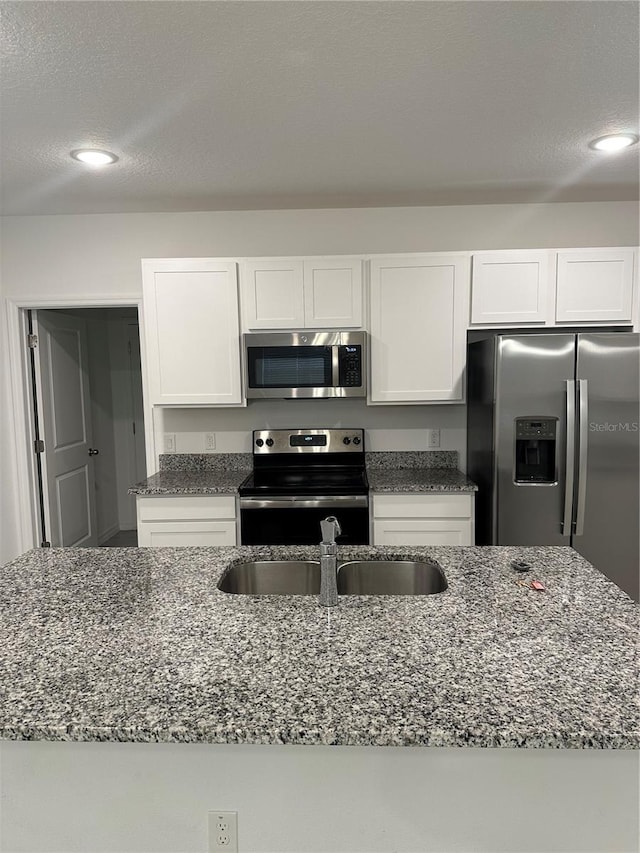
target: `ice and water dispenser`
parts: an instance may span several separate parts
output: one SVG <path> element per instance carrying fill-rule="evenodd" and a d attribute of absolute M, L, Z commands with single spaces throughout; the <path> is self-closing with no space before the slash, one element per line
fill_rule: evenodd
<path fill-rule="evenodd" d="M 541 417 L 519 417 L 514 420 L 515 438 L 515 459 L 514 482 L 519 483 L 540 484 L 557 482 L 556 461 L 556 438 L 557 418 Z"/>

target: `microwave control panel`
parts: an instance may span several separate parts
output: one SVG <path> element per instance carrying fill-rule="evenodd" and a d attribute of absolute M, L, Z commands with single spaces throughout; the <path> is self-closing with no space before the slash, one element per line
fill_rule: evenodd
<path fill-rule="evenodd" d="M 362 384 L 362 347 L 359 345 L 340 345 L 338 349 L 339 376 L 338 383 L 340 387 L 360 387 Z"/>

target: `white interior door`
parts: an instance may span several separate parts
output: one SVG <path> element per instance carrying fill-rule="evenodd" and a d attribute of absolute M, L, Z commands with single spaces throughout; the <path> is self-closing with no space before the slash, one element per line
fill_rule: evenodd
<path fill-rule="evenodd" d="M 38 336 L 38 395 L 44 445 L 43 464 L 49 521 L 49 536 L 52 546 L 97 546 L 95 491 L 92 456 L 91 409 L 87 364 L 86 326 L 84 320 L 53 311 L 36 311 L 34 315 L 34 330 Z"/>

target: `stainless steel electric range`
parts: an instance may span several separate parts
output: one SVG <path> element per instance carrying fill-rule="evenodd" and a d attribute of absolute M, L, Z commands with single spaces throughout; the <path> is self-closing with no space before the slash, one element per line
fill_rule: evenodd
<path fill-rule="evenodd" d="M 342 532 L 338 542 L 346 544 L 369 544 L 369 518 L 368 483 L 365 466 L 364 429 L 292 429 L 288 430 L 261 430 L 253 432 L 253 472 L 240 486 L 241 541 L 243 545 L 317 544 L 320 540 L 320 521 L 329 515 L 338 518 Z"/>

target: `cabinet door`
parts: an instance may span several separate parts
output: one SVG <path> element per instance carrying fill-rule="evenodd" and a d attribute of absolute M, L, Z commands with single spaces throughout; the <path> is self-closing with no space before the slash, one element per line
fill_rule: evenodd
<path fill-rule="evenodd" d="M 243 305 L 246 328 L 250 330 L 263 329 L 291 329 L 304 328 L 305 318 L 304 306 L 303 261 L 294 259 L 284 258 L 280 259 L 249 259 L 242 264 L 242 283 Z"/>
<path fill-rule="evenodd" d="M 463 397 L 463 373 L 466 355 L 466 336 L 469 284 L 469 257 L 457 255 L 419 255 L 376 258 L 371 260 L 371 384 L 370 401 L 376 403 L 447 401 L 461 401 Z"/>
<path fill-rule="evenodd" d="M 143 298 L 146 357 L 151 403 L 163 405 L 242 405 L 241 384 L 237 279 L 236 263 L 204 259 L 159 259 L 143 261 Z"/>
<path fill-rule="evenodd" d="M 580 324 L 591 322 L 632 324 L 634 249 L 581 249 L 557 252 L 557 263 L 556 322 L 561 323 Z"/>
<path fill-rule="evenodd" d="M 362 259 L 345 257 L 343 258 L 321 258 L 304 261 L 304 304 L 305 326 L 309 328 L 362 328 Z"/>
<path fill-rule="evenodd" d="M 544 251 L 512 251 L 474 254 L 473 259 L 471 304 L 471 324 L 510 325 L 536 323 L 542 324 L 551 319 L 549 300 L 553 252 Z"/>

